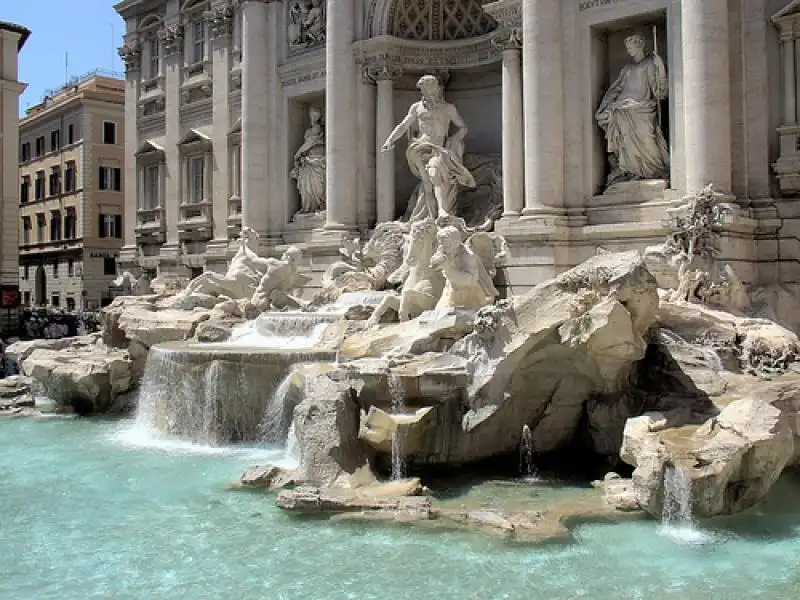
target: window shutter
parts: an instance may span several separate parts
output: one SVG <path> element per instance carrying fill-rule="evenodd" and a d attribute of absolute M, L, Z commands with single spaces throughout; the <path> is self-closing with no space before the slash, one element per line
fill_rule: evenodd
<path fill-rule="evenodd" d="M 116 191 L 121 191 L 121 169 L 119 168 L 115 168 L 114 171 L 114 188 L 112 188 Z"/>
<path fill-rule="evenodd" d="M 122 215 L 115 215 L 114 219 L 115 221 L 115 229 L 114 233 L 116 238 L 122 238 Z"/>
<path fill-rule="evenodd" d="M 102 165 L 99 169 L 99 189 L 103 190 L 107 189 L 106 182 L 106 170 Z"/>
<path fill-rule="evenodd" d="M 100 238 L 104 238 L 106 237 L 105 233 L 104 222 L 104 216 L 101 212 L 99 215 L 99 236 Z"/>

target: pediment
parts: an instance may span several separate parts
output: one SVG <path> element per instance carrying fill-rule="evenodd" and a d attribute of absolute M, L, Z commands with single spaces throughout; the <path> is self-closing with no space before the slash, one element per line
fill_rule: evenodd
<path fill-rule="evenodd" d="M 178 142 L 178 146 L 182 146 L 197 143 L 210 143 L 211 139 L 208 135 L 197 129 L 189 129 Z"/>
<path fill-rule="evenodd" d="M 145 140 L 137 149 L 135 153 L 137 156 L 145 154 L 154 153 L 164 153 L 164 148 L 154 142 L 150 140 Z"/>
<path fill-rule="evenodd" d="M 774 15 L 772 17 L 772 21 L 776 22 L 785 17 L 800 13 L 800 0 L 791 0 L 781 9 Z"/>

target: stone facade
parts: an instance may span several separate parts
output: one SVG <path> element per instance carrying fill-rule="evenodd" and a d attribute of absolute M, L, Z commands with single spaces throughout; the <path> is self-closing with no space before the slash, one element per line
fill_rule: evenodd
<path fill-rule="evenodd" d="M 67 86 L 48 94 L 43 102 L 30 108 L 20 123 L 20 158 L 17 191 L 19 214 L 17 220 L 20 259 L 18 275 L 23 304 L 31 306 L 58 306 L 72 310 L 81 309 L 95 310 L 111 300 L 110 286 L 116 277 L 116 261 L 123 243 L 125 162 L 124 99 L 124 82 L 120 79 L 93 73 L 70 82 Z"/>
<path fill-rule="evenodd" d="M 663 240 L 668 227 L 667 211 L 711 182 L 731 206 L 719 235 L 718 259 L 733 266 L 744 283 L 799 285 L 798 249 L 800 168 L 797 140 L 799 2 L 783 0 L 423 0 L 310 0 L 123 0 L 116 7 L 127 23 L 122 54 L 127 66 L 126 97 L 127 176 L 125 245 L 120 259 L 125 268 L 157 270 L 160 276 L 190 276 L 204 269 L 223 272 L 237 245 L 233 241 L 243 224 L 258 232 L 261 254 L 278 255 L 288 243 L 302 247 L 317 274 L 334 258 L 345 235 L 368 235 L 377 223 L 401 217 L 417 182 L 405 161 L 405 139 L 392 151 L 380 152 L 381 144 L 418 98 L 415 83 L 424 72 L 438 77 L 469 128 L 465 154 L 502 160 L 502 217 L 494 225 L 511 245 L 502 283 L 515 294 L 586 259 L 598 250 L 640 249 Z M 301 206 L 293 161 L 309 130 L 311 106 L 319 106 L 324 116 L 325 211 L 298 213 Z M 637 153 L 655 128 L 667 146 L 668 167 L 641 171 L 660 179 L 641 179 L 626 171 L 620 150 Z M 613 104 L 614 117 L 597 112 L 618 79 L 623 100 L 634 98 L 638 71 L 649 77 L 651 88 L 638 105 Z M 624 175 L 607 184 L 617 161 Z"/>
<path fill-rule="evenodd" d="M 18 244 L 17 239 L 18 207 L 17 147 L 18 133 L 18 99 L 26 86 L 18 80 L 18 54 L 30 34 L 29 30 L 20 26 L 0 21 L 0 287 L 14 291 L 17 285 Z M 1 309 L 0 314 L 0 335 L 5 336 L 8 332 L 16 329 L 17 310 Z"/>

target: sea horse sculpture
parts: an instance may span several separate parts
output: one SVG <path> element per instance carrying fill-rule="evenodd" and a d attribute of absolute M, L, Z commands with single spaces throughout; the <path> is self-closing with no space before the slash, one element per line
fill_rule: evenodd
<path fill-rule="evenodd" d="M 441 296 L 445 282 L 441 271 L 431 266 L 431 259 L 437 247 L 437 227 L 432 217 L 414 222 L 411 226 L 411 230 L 406 239 L 407 243 L 403 264 L 388 277 L 389 283 L 402 283 L 401 293 L 387 295 L 376 308 L 367 324 L 368 328 L 378 324 L 386 312 L 393 308 L 398 314 L 401 322 L 417 317 L 424 311 L 433 309 Z"/>

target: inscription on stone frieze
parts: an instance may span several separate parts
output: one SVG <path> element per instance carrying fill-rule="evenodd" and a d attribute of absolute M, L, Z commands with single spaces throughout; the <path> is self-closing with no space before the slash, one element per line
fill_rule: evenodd
<path fill-rule="evenodd" d="M 603 7 L 611 5 L 619 4 L 628 1 L 626 0 L 581 0 L 578 4 L 578 11 L 580 12 L 585 11 L 591 9 Z"/>

